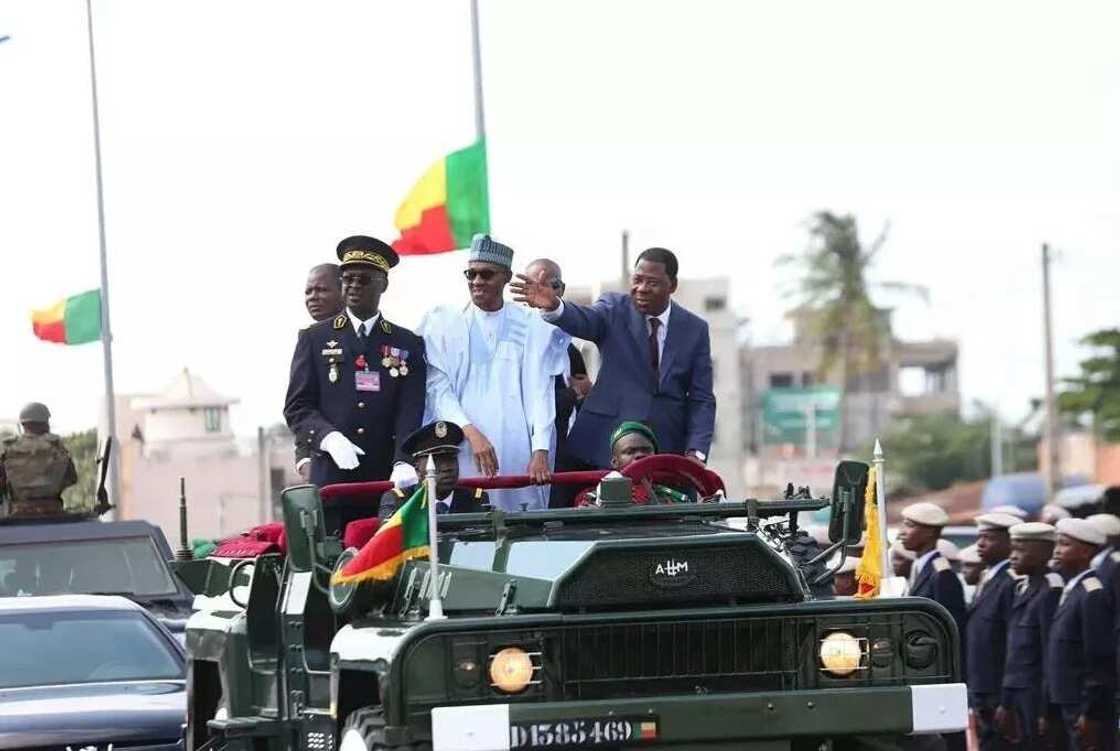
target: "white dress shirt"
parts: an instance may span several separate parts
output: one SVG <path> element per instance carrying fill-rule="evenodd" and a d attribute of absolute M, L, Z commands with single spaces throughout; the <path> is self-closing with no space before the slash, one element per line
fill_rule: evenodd
<path fill-rule="evenodd" d="M 372 333 L 374 325 L 376 324 L 380 316 L 379 311 L 372 317 L 363 321 L 356 316 L 348 307 L 347 314 L 351 322 L 356 334 L 360 334 L 359 327 L 364 324 L 365 326 L 365 333 L 368 337 Z"/>
<path fill-rule="evenodd" d="M 661 314 L 654 316 L 645 316 L 647 336 L 651 332 L 652 326 L 650 321 L 655 318 L 660 321 L 660 326 L 657 333 L 658 351 L 658 364 L 662 362 L 663 352 L 666 340 L 672 302 L 669 303 Z"/>

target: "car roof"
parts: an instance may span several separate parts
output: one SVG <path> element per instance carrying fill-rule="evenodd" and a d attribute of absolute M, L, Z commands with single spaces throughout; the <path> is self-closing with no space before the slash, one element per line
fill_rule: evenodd
<path fill-rule="evenodd" d="M 24 523 L 0 525 L 0 545 L 7 544 L 77 541 L 120 538 L 125 537 L 147 537 L 153 540 L 163 557 L 170 558 L 171 552 L 160 529 L 147 521 L 137 520 L 112 521 L 108 522 L 92 520 L 67 522 Z"/>
<path fill-rule="evenodd" d="M 60 595 L 13 597 L 0 597 L 0 615 L 17 612 L 43 612 L 80 610 L 105 612 L 122 611 L 145 613 L 144 609 L 132 601 L 124 597 L 113 595 L 97 595 L 69 594 Z"/>

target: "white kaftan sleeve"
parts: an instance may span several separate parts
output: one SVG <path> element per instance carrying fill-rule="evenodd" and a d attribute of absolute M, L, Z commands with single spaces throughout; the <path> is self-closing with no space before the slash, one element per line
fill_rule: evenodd
<path fill-rule="evenodd" d="M 530 428 L 531 450 L 552 451 L 555 444 L 555 391 L 554 378 L 563 377 L 568 360 L 567 349 L 570 337 L 561 330 L 533 317 L 529 323 L 523 362 L 522 398 Z"/>
<path fill-rule="evenodd" d="M 461 337 L 453 336 L 459 319 L 445 309 L 437 308 L 427 312 L 417 331 L 424 338 L 427 364 L 425 424 L 434 420 L 446 420 L 465 428 L 470 422 L 455 393 L 455 383 L 457 375 L 457 365 L 464 343 Z"/>

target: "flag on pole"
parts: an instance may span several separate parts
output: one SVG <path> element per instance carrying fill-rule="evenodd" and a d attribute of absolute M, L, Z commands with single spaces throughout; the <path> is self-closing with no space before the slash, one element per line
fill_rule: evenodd
<path fill-rule="evenodd" d="M 33 310 L 31 315 L 33 332 L 38 338 L 47 341 L 70 345 L 82 344 L 99 340 L 101 336 L 101 298 L 99 288 L 62 299 L 47 307 Z"/>
<path fill-rule="evenodd" d="M 879 594 L 880 584 L 883 575 L 882 566 L 882 544 L 879 523 L 878 507 L 876 491 L 876 472 L 873 466 L 869 471 L 864 503 L 865 507 L 864 513 L 866 524 L 866 544 L 856 569 L 856 575 L 858 583 L 857 598 L 866 599 L 875 597 Z"/>
<path fill-rule="evenodd" d="M 467 148 L 451 153 L 430 167 L 416 183 L 397 210 L 394 222 L 401 235 L 393 244 L 393 249 L 401 255 L 433 254 L 469 247 L 473 234 L 490 232 L 487 166 L 485 139 L 480 139 Z"/>
<path fill-rule="evenodd" d="M 421 483 L 413 494 L 377 531 L 352 560 L 332 576 L 331 584 L 352 584 L 369 580 L 383 581 L 393 578 L 405 561 L 415 558 L 429 556 L 429 525 L 425 484 Z"/>

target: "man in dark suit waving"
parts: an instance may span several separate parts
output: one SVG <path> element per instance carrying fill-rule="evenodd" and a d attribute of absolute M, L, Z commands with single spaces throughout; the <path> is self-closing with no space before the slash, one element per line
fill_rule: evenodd
<path fill-rule="evenodd" d="M 570 450 L 575 458 L 597 467 L 609 467 L 610 457 L 606 437 L 623 421 L 639 421 L 650 425 L 659 439 L 662 452 L 684 454 L 705 463 L 713 435 L 716 404 L 712 389 L 713 376 L 708 324 L 670 299 L 677 287 L 678 258 L 669 250 L 651 247 L 639 255 L 631 279 L 629 296 L 607 292 L 589 308 L 561 300 L 554 288 L 536 278 L 521 275 L 510 285 L 516 300 L 542 310 L 543 318 L 574 337 L 594 342 L 600 350 L 602 363 L 598 378 L 568 435 Z"/>

